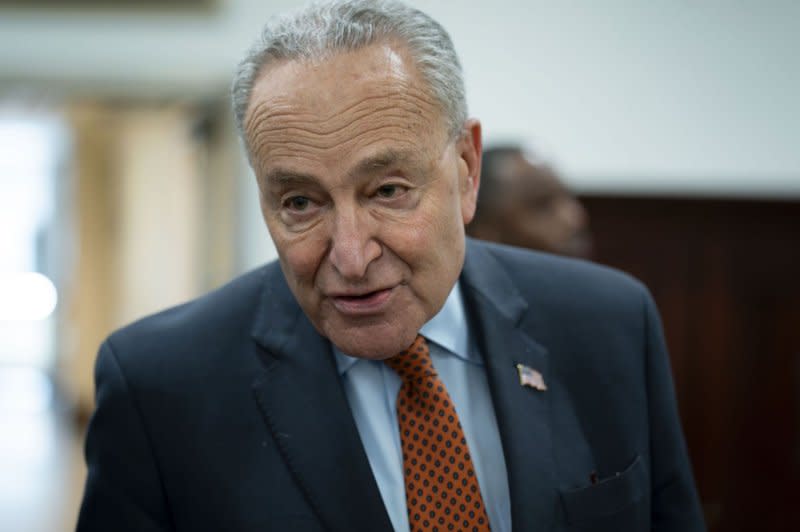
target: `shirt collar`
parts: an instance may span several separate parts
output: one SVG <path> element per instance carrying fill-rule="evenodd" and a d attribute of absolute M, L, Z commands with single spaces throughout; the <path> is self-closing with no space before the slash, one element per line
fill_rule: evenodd
<path fill-rule="evenodd" d="M 460 289 L 460 281 L 457 281 L 451 290 L 441 310 L 432 318 L 422 326 L 420 333 L 427 339 L 446 349 L 448 353 L 468 362 L 476 362 L 469 349 L 469 336 L 465 311 Z M 333 351 L 340 376 L 347 372 L 352 366 L 363 359 L 344 354 L 333 345 Z"/>

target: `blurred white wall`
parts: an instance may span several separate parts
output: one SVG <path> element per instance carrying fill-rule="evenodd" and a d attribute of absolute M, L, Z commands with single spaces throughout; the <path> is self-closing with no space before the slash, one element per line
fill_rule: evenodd
<path fill-rule="evenodd" d="M 737 192 L 774 195 L 800 194 L 800 4 L 793 0 L 711 0 L 695 2 L 672 0 L 606 0 L 602 2 L 541 0 L 419 0 L 412 2 L 442 21 L 452 34 L 465 65 L 471 111 L 484 120 L 488 139 L 525 138 L 554 158 L 577 188 L 592 190 L 616 189 Z M 0 26 L 0 80 L 56 80 L 71 85 L 102 84 L 119 90 L 204 92 L 225 90 L 236 62 L 267 15 L 300 4 L 290 0 L 221 0 L 218 8 L 209 12 L 160 14 L 56 12 L 2 12 Z"/>
<path fill-rule="evenodd" d="M 472 111 L 485 119 L 487 137 L 525 138 L 549 152 L 576 188 L 595 191 L 616 190 L 762 195 L 800 194 L 800 1 L 710 0 L 699 2 L 669 0 L 540 1 L 475 2 L 461 9 L 446 9 L 443 2 L 430 2 L 431 12 L 448 22 L 464 61 Z"/>

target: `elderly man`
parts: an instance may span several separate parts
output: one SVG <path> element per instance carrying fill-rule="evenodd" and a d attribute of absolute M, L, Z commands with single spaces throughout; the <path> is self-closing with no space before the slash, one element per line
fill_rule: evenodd
<path fill-rule="evenodd" d="M 563 184 L 554 170 L 548 165 L 526 154 L 521 147 L 513 145 L 501 145 L 484 150 L 482 155 L 481 178 L 477 211 L 473 220 L 467 228 L 467 234 L 476 238 L 569 256 L 589 258 L 591 249 L 587 213 L 579 201 Z"/>
<path fill-rule="evenodd" d="M 577 262 L 464 240 L 464 225 L 473 218 L 480 175 L 481 127 L 467 116 L 459 62 L 447 33 L 426 15 L 394 2 L 351 1 L 319 5 L 272 22 L 241 65 L 234 86 L 234 108 L 260 189 L 261 208 L 280 259 L 198 300 L 145 319 L 113 334 L 102 346 L 97 363 L 97 408 L 90 425 L 86 449 L 89 474 L 78 526 L 79 531 L 325 530 L 346 531 L 420 530 L 701 530 L 702 524 L 674 402 L 669 369 L 655 309 L 643 287 L 622 274 Z"/>

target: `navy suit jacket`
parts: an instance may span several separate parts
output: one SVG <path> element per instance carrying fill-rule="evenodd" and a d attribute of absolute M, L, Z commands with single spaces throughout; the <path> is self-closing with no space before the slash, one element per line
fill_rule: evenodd
<path fill-rule="evenodd" d="M 101 347 L 96 366 L 97 406 L 88 430 L 86 455 L 89 471 L 78 526 L 79 532 L 98 531 L 389 531 L 391 526 L 339 379 L 328 341 L 319 335 L 296 303 L 277 264 L 271 263 L 199 299 L 147 318 L 113 333 Z M 692 531 L 704 529 L 676 408 L 670 371 L 657 313 L 647 291 L 629 276 L 595 265 L 469 240 L 461 283 L 470 326 L 484 357 L 506 461 L 514 531 Z M 545 392 L 519 385 L 517 363 L 539 370 L 548 388 Z"/>

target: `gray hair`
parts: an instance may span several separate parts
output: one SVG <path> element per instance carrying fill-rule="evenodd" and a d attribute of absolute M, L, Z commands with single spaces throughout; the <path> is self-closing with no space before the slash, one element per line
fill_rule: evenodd
<path fill-rule="evenodd" d="M 454 137 L 459 135 L 467 118 L 467 107 L 461 66 L 450 37 L 439 23 L 420 11 L 393 0 L 335 0 L 330 2 L 314 3 L 299 11 L 271 19 L 264 28 L 259 38 L 239 65 L 232 86 L 232 100 L 237 128 L 246 145 L 244 121 L 255 80 L 268 64 L 283 60 L 306 59 L 323 59 L 333 53 L 352 51 L 374 44 L 395 39 L 405 45 L 422 77 L 428 83 L 431 94 L 440 103 L 450 134 Z"/>

